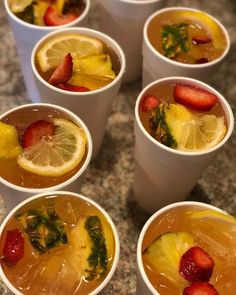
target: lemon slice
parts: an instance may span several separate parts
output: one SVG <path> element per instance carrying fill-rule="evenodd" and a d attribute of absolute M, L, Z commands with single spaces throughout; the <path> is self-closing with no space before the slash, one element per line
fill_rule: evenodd
<path fill-rule="evenodd" d="M 0 123 L 0 159 L 5 159 L 17 157 L 20 154 L 21 150 L 21 146 L 20 146 L 17 132 L 14 126 L 2 123 L 1 121 Z"/>
<path fill-rule="evenodd" d="M 223 222 L 230 223 L 234 224 L 236 227 L 236 218 L 231 215 L 228 214 L 223 212 L 211 210 L 205 210 L 201 211 L 188 213 L 189 217 L 195 219 L 199 219 L 217 221 Z"/>
<path fill-rule="evenodd" d="M 212 148 L 222 140 L 226 132 L 226 128 L 223 117 L 217 117 L 214 115 L 194 115 L 183 106 L 178 104 L 170 104 L 168 108 L 167 107 L 165 112 L 166 118 L 166 122 L 172 135 L 176 141 L 178 150 L 187 151 L 200 151 Z"/>
<path fill-rule="evenodd" d="M 34 0 L 11 0 L 9 3 L 10 8 L 13 13 L 19 13 L 25 10 L 26 7 L 30 5 L 33 1 Z"/>
<path fill-rule="evenodd" d="M 39 175 L 57 177 L 63 175 L 68 172 L 74 169 L 81 161 L 85 153 L 86 149 L 86 136 L 83 130 L 79 127 L 73 123 L 64 119 L 54 119 L 53 121 L 56 128 L 56 132 L 50 139 L 42 138 L 40 142 L 24 150 L 22 154 L 18 157 L 17 162 L 22 168 L 28 171 Z"/>
<path fill-rule="evenodd" d="M 51 39 L 40 48 L 36 54 L 36 58 L 42 71 L 45 72 L 58 66 L 59 64 L 66 54 L 70 53 L 73 59 L 76 58 L 81 58 L 89 56 L 103 53 L 103 43 L 97 39 L 90 37 L 78 34 L 65 34 L 63 35 L 57 36 Z"/>

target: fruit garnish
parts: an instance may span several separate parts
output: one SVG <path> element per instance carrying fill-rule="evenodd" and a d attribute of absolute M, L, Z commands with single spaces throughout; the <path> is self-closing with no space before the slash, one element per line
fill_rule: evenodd
<path fill-rule="evenodd" d="M 15 13 L 19 13 L 24 11 L 26 7 L 27 7 L 34 1 L 32 0 L 10 0 L 9 2 L 9 6 L 12 12 Z"/>
<path fill-rule="evenodd" d="M 47 205 L 47 206 L 31 209 L 25 213 L 19 214 L 15 216 L 16 220 L 17 220 L 21 227 L 28 236 L 29 240 L 31 244 L 38 254 L 42 254 L 47 252 L 51 249 L 57 246 L 68 243 L 68 239 L 65 227 L 57 214 L 53 205 Z"/>
<path fill-rule="evenodd" d="M 173 93 L 175 101 L 187 107 L 191 108 L 195 110 L 204 111 L 208 111 L 216 104 L 218 100 L 217 96 L 210 92 L 200 88 L 192 86 L 180 84 L 177 84 L 174 89 L 174 93 Z"/>
<path fill-rule="evenodd" d="M 201 64 L 209 62 L 209 60 L 207 58 L 203 57 L 204 58 L 200 58 L 196 60 L 196 64 Z"/>
<path fill-rule="evenodd" d="M 192 247 L 185 252 L 182 256 L 180 260 L 180 266 L 179 271 L 182 276 L 188 281 L 191 282 L 200 281 L 205 282 L 209 281 L 213 271 L 214 263 L 213 259 L 209 256 L 209 254 L 200 247 L 194 246 L 196 247 Z"/>
<path fill-rule="evenodd" d="M 21 152 L 22 149 L 21 148 L 18 137 L 17 131 L 14 126 L 10 125 L 0 122 L 0 159 L 5 159 L 17 157 Z"/>
<path fill-rule="evenodd" d="M 70 53 L 73 59 L 86 57 L 91 55 L 102 54 L 103 52 L 103 43 L 97 39 L 90 37 L 78 34 L 64 34 L 55 37 L 51 39 L 40 48 L 37 53 L 36 57 L 39 64 L 41 70 L 44 72 L 57 67 L 66 54 Z"/>
<path fill-rule="evenodd" d="M 17 262 L 23 258 L 24 254 L 24 238 L 22 232 L 18 229 L 13 229 L 15 230 L 10 230 L 6 232 L 6 236 L 3 247 L 2 253 L 3 257 L 2 259 L 5 263 L 5 264 L 9 266 L 13 266 L 17 264 Z"/>
<path fill-rule="evenodd" d="M 160 236 L 152 242 L 148 248 L 143 252 L 143 257 L 147 263 L 159 273 L 171 281 L 177 286 L 182 289 L 186 286 L 186 282 L 179 273 L 179 269 L 180 259 L 183 254 L 190 248 L 194 246 L 194 240 L 193 236 L 189 233 L 180 231 L 181 232 L 172 232 L 166 233 Z"/>
<path fill-rule="evenodd" d="M 180 24 L 170 25 L 166 25 L 162 26 L 161 31 L 162 48 L 165 56 L 172 59 L 176 57 L 179 53 L 183 52 L 187 52 L 189 50 L 188 37 L 188 24 L 184 23 L 178 23 Z"/>
<path fill-rule="evenodd" d="M 71 78 L 73 65 L 72 58 L 71 54 L 69 52 L 63 59 L 52 74 L 49 79 L 48 82 L 53 85 L 61 83 L 66 82 Z"/>
<path fill-rule="evenodd" d="M 190 11 L 184 10 L 186 11 L 179 11 L 179 16 L 183 18 L 187 21 L 189 20 L 193 22 L 197 25 L 198 24 L 204 28 L 206 28 L 212 38 L 212 42 L 213 42 L 215 48 L 220 49 L 224 47 L 224 43 L 222 41 L 222 34 L 220 26 L 210 17 L 206 14 L 202 12 L 198 11 Z"/>
<path fill-rule="evenodd" d="M 212 284 L 205 282 L 194 282 L 185 288 L 183 292 L 183 295 L 219 295 L 218 291 L 215 288 Z"/>
<path fill-rule="evenodd" d="M 90 90 L 90 91 L 99 89 L 100 88 L 104 87 L 113 81 L 114 80 L 106 77 L 90 75 L 73 72 L 73 74 L 71 78 L 68 82 L 68 84 L 75 85 L 82 85 Z"/>
<path fill-rule="evenodd" d="M 34 145 L 39 143 L 42 139 L 46 140 L 50 140 L 50 138 L 54 135 L 55 131 L 55 127 L 52 122 L 51 122 L 44 120 L 38 120 L 32 123 L 25 129 L 22 140 L 22 144 L 23 148 L 28 148 Z"/>
<path fill-rule="evenodd" d="M 97 216 L 87 216 L 80 219 L 80 220 L 74 229 L 70 232 L 70 241 L 71 247 L 76 253 L 80 253 L 80 260 L 81 258 L 80 264 L 83 270 L 83 274 L 86 280 L 92 281 L 90 280 L 98 279 L 104 276 L 107 270 L 108 264 L 108 255 L 107 242 L 103 226 L 99 217 Z M 82 250 L 84 255 L 81 254 Z"/>
<path fill-rule="evenodd" d="M 199 44 L 206 44 L 212 41 L 211 37 L 210 37 L 206 35 L 196 35 L 192 37 L 192 39 L 193 43 L 198 45 Z"/>
<path fill-rule="evenodd" d="M 52 121 L 55 128 L 55 133 L 49 138 L 42 137 L 38 143 L 30 147 L 31 148 L 24 149 L 20 156 L 17 159 L 17 163 L 24 169 L 28 171 L 39 175 L 50 176 L 60 176 L 74 169 L 82 160 L 86 150 L 86 146 L 87 142 L 86 136 L 83 130 L 78 126 L 72 122 L 64 119 L 53 119 Z"/>
<path fill-rule="evenodd" d="M 182 105 L 178 104 L 161 104 L 159 107 L 151 111 L 149 117 L 150 123 L 150 127 L 152 131 L 152 136 L 167 146 L 185 151 L 199 151 L 208 149 L 214 146 L 222 140 L 226 132 L 226 128 L 223 117 L 217 117 L 214 115 L 205 115 L 199 116 L 195 115 Z"/>
<path fill-rule="evenodd" d="M 75 14 L 73 13 L 61 14 L 63 15 L 58 14 L 57 10 L 55 9 L 51 6 L 49 6 L 46 11 L 44 15 L 44 21 L 45 25 L 50 26 L 57 26 L 64 25 L 73 21 L 79 17 Z"/>
<path fill-rule="evenodd" d="M 74 58 L 73 61 L 73 71 L 81 74 L 85 74 L 94 76 L 103 77 L 111 79 L 115 79 L 116 75 L 112 68 L 112 64 L 110 56 L 107 54 L 101 54 L 97 55 L 93 55 L 88 57 L 80 58 Z"/>
<path fill-rule="evenodd" d="M 148 112 L 153 109 L 157 107 L 160 103 L 160 99 L 157 97 L 153 95 L 146 95 L 142 98 L 141 103 L 141 108 L 143 112 Z"/>
<path fill-rule="evenodd" d="M 228 223 L 236 226 L 236 218 L 231 215 L 228 214 L 223 212 L 212 210 L 204 210 L 200 211 L 187 213 L 190 218 L 197 219 L 201 219 L 207 221 L 216 221 L 224 223 Z"/>
<path fill-rule="evenodd" d="M 61 83 L 56 86 L 59 87 L 61 89 L 69 91 L 80 92 L 86 92 L 91 90 L 86 87 L 82 86 L 74 85 L 67 83 Z"/>

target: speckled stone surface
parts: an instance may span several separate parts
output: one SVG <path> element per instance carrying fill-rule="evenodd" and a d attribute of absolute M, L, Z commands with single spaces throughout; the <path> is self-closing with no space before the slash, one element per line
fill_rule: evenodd
<path fill-rule="evenodd" d="M 131 84 L 122 86 L 118 96 L 114 102 L 113 109 L 109 119 L 101 153 L 90 165 L 87 172 L 82 190 L 83 194 L 96 201 L 107 210 L 116 224 L 120 238 L 121 249 L 120 258 L 117 270 L 107 288 L 102 294 L 118 294 L 122 295 L 135 294 L 135 286 L 136 282 L 135 271 L 136 245 L 140 230 L 148 215 L 138 208 L 132 196 L 133 171 L 134 167 L 133 155 L 134 145 L 133 123 L 134 119 L 134 106 L 136 98 L 141 89 L 141 81 L 137 81 Z M 226 210 L 232 214 L 236 214 L 236 135 L 235 130 L 232 136 L 214 162 L 204 173 L 188 199 L 206 202 Z M 219 19 L 226 27 L 230 34 L 231 42 L 231 48 L 229 54 L 221 68 L 217 72 L 211 85 L 224 95 L 231 105 L 235 116 L 236 104 L 236 27 L 235 19 L 236 11 L 236 0 L 229 0 L 207 1 L 203 0 L 189 1 L 167 0 L 167 6 L 181 6 L 192 7 L 204 10 Z M 0 6 L 0 34 L 1 38 L 0 47 L 0 114 L 13 107 L 28 102 L 16 52 L 13 36 L 7 21 L 2 0 Z M 99 30 L 98 21 L 97 1 L 91 0 L 93 5 L 90 15 L 90 26 Z M 4 218 L 4 203 L 0 197 L 0 218 Z M 9 294 L 5 286 L 0 282 L 0 294 Z"/>

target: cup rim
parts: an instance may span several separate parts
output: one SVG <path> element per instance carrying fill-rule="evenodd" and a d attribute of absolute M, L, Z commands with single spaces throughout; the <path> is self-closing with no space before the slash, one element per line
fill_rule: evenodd
<path fill-rule="evenodd" d="M 91 4 L 90 0 L 84 0 L 85 2 L 85 8 L 82 13 L 82 14 L 78 16 L 75 20 L 67 24 L 56 26 L 41 26 L 33 24 L 28 23 L 22 20 L 15 15 L 11 10 L 9 6 L 9 0 L 4 0 L 6 10 L 8 15 L 16 22 L 20 25 L 25 27 L 29 29 L 32 29 L 40 31 L 47 33 L 47 32 L 51 32 L 52 30 L 56 30 L 61 28 L 65 28 L 76 25 L 83 21 L 86 17 L 87 16 L 91 6 Z"/>
<path fill-rule="evenodd" d="M 231 135 L 233 131 L 234 125 L 234 118 L 232 110 L 229 104 L 222 94 L 215 89 L 209 85 L 199 80 L 191 78 L 178 76 L 174 76 L 172 77 L 168 77 L 159 79 L 152 82 L 142 89 L 136 100 L 135 107 L 135 121 L 137 122 L 138 126 L 143 134 L 148 140 L 150 142 L 156 146 L 170 153 L 182 156 L 191 157 L 205 155 L 212 153 L 222 147 L 227 141 Z M 216 95 L 222 104 L 223 109 L 224 107 L 224 112 L 226 116 L 228 125 L 227 127 L 227 131 L 223 139 L 219 143 L 212 147 L 206 150 L 198 151 L 183 151 L 174 149 L 164 145 L 152 137 L 147 131 L 144 127 L 141 121 L 139 114 L 139 106 L 142 98 L 147 91 L 152 87 L 158 84 L 166 81 L 179 82 L 184 83 L 188 85 L 195 85 L 202 88 L 207 90 Z"/>
<path fill-rule="evenodd" d="M 162 60 L 168 63 L 168 64 L 182 68 L 191 69 L 203 69 L 216 64 L 223 60 L 228 53 L 231 45 L 229 34 L 225 26 L 217 19 L 210 14 L 202 10 L 188 7 L 176 6 L 172 6 L 174 7 L 167 7 L 156 11 L 149 16 L 146 20 L 143 29 L 143 36 L 144 42 L 152 53 L 153 54 Z M 162 54 L 157 50 L 154 47 L 151 43 L 148 37 L 147 31 L 150 23 L 156 16 L 161 14 L 167 11 L 175 11 L 173 10 L 200 12 L 204 14 L 216 22 L 216 23 L 221 29 L 226 39 L 226 46 L 223 52 L 220 56 L 213 60 L 206 63 L 198 64 L 189 64 L 180 62 L 173 60 L 170 59 Z"/>
<path fill-rule="evenodd" d="M 97 202 L 82 194 L 61 190 L 50 191 L 37 194 L 28 198 L 20 203 L 11 210 L 4 219 L 0 227 L 0 237 L 6 224 L 13 214 L 20 208 L 31 201 L 45 196 L 58 195 L 66 195 L 75 196 L 93 205 L 104 215 L 108 222 L 111 227 L 113 233 L 115 246 L 115 251 L 114 256 L 113 263 L 109 272 L 106 277 L 99 286 L 90 293 L 90 295 L 95 295 L 99 293 L 108 283 L 111 279 L 116 270 L 118 264 L 120 253 L 120 244 L 118 232 L 116 227 L 112 219 L 106 210 L 102 207 Z M 24 295 L 20 291 L 13 286 L 7 278 L 0 263 L 0 276 L 8 288 L 17 295 Z"/>
<path fill-rule="evenodd" d="M 88 146 L 87 156 L 83 164 L 79 170 L 70 178 L 63 182 L 56 185 L 50 187 L 40 188 L 30 188 L 22 187 L 18 185 L 12 183 L 1 177 L 0 178 L 0 183 L 1 183 L 9 188 L 22 192 L 27 193 L 41 193 L 53 190 L 58 190 L 68 185 L 80 177 L 84 172 L 88 166 L 91 160 L 93 147 L 92 138 L 89 130 L 83 120 L 71 111 L 61 106 L 47 103 L 36 103 L 32 104 L 30 103 L 28 104 L 24 104 L 13 108 L 0 115 L 0 120 L 11 113 L 16 111 L 30 107 L 31 108 L 43 107 L 47 107 L 58 110 L 65 114 L 73 121 L 81 127 L 85 131 L 88 142 L 87 146 Z"/>
<path fill-rule="evenodd" d="M 69 28 L 59 29 L 48 34 L 42 37 L 35 45 L 32 51 L 31 58 L 31 66 L 34 74 L 41 83 L 53 91 L 57 92 L 61 94 L 65 94 L 73 96 L 90 96 L 93 94 L 98 94 L 107 90 L 111 88 L 115 85 L 121 80 L 124 73 L 125 72 L 126 62 L 125 56 L 123 50 L 120 46 L 114 39 L 107 35 L 101 32 L 94 29 L 82 27 L 71 27 Z M 46 42 L 46 40 L 50 40 L 50 38 L 64 33 L 68 34 L 73 33 L 81 34 L 90 37 L 96 38 L 103 41 L 105 43 L 109 42 L 110 47 L 114 50 L 119 59 L 120 63 L 120 69 L 118 74 L 115 79 L 105 86 L 98 89 L 85 92 L 75 92 L 61 89 L 52 85 L 45 80 L 41 76 L 38 72 L 35 65 L 35 60 L 36 54 L 38 50 L 42 43 Z"/>
<path fill-rule="evenodd" d="M 190 206 L 199 206 L 205 208 L 211 209 L 220 212 L 225 212 L 225 211 L 210 204 L 205 203 L 196 201 L 183 201 L 179 202 L 175 202 L 165 206 L 158 210 L 152 215 L 149 218 L 144 225 L 139 235 L 137 244 L 136 259 L 138 270 L 140 272 L 141 276 L 145 283 L 145 284 L 153 295 L 161 295 L 153 286 L 149 280 L 144 269 L 143 263 L 142 260 L 142 245 L 145 234 L 147 231 L 152 222 L 159 216 L 163 213 L 171 209 L 179 207 Z"/>

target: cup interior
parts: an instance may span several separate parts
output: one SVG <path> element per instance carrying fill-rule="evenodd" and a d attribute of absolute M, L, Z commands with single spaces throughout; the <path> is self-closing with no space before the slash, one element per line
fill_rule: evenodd
<path fill-rule="evenodd" d="M 150 281 L 145 271 L 142 258 L 143 247 L 143 243 L 148 230 L 152 227 L 152 228 L 156 228 L 153 225 L 155 221 L 164 216 L 171 210 L 175 209 L 176 210 L 181 209 L 185 207 L 195 207 L 200 209 L 201 210 L 212 210 L 222 212 L 222 210 L 214 206 L 200 202 L 192 201 L 182 201 L 184 202 L 179 202 L 173 203 L 162 208 L 153 214 L 146 222 L 141 231 L 138 239 L 137 248 L 137 266 L 143 282 L 148 289 L 150 293 L 150 294 L 157 295 L 161 295 L 153 286 Z M 166 229 L 167 233 L 168 229 Z"/>
<path fill-rule="evenodd" d="M 108 273 L 107 272 L 106 278 L 89 294 L 94 295 L 99 293 L 108 283 L 111 279 L 116 269 L 118 263 L 120 250 L 120 245 L 118 233 L 115 225 L 112 220 L 110 216 L 99 204 L 85 196 L 80 194 L 66 191 L 53 191 L 49 192 L 46 192 L 35 195 L 25 200 L 19 204 L 14 208 L 12 210 L 5 218 L 2 223 L 0 227 L 0 237 L 1 237 L 4 229 L 9 221 L 14 215 L 19 210 L 23 207 L 29 205 L 33 201 L 39 201 L 45 197 L 64 196 L 75 197 L 88 204 L 94 207 L 101 213 L 108 223 L 111 229 L 113 235 L 115 248 L 113 258 L 113 262 Z M 2 265 L 0 263 L 0 275 L 2 279 L 8 288 L 17 295 L 23 295 L 20 291 L 13 286 L 6 276 L 3 269 Z"/>
<path fill-rule="evenodd" d="M 123 51 L 119 44 L 113 39 L 107 35 L 94 29 L 78 27 L 76 28 L 70 28 L 58 30 L 46 35 L 37 42 L 32 51 L 31 60 L 31 64 L 33 72 L 37 80 L 39 80 L 43 85 L 56 92 L 69 94 L 72 96 L 90 96 L 93 94 L 99 93 L 112 88 L 120 82 L 124 73 L 126 64 L 125 60 L 125 56 Z M 85 92 L 76 92 L 64 90 L 54 86 L 50 84 L 40 75 L 35 62 L 37 53 L 39 49 L 51 39 L 55 37 L 66 34 L 77 34 L 95 38 L 103 42 L 107 47 L 111 49 L 111 56 L 115 56 L 114 57 L 119 65 L 119 69 L 117 74 L 113 81 L 104 86 L 98 89 Z"/>
<path fill-rule="evenodd" d="M 45 192 L 49 190 L 58 190 L 70 184 L 83 174 L 83 173 L 89 164 L 91 159 L 93 147 L 91 135 L 87 127 L 83 121 L 76 115 L 72 112 L 64 108 L 57 105 L 42 103 L 36 103 L 34 104 L 27 104 L 20 106 L 14 108 L 6 112 L 0 116 L 0 120 L 7 116 L 19 111 L 30 109 L 35 110 L 42 110 L 47 109 L 60 112 L 59 113 L 67 118 L 83 129 L 86 135 L 87 139 L 87 146 L 88 146 L 86 158 L 83 163 L 79 170 L 66 180 L 56 185 L 50 187 L 42 188 L 28 188 L 17 185 L 12 183 L 1 177 L 0 182 L 7 187 L 13 189 L 14 191 L 18 191 L 26 193 L 30 193 L 32 194 Z"/>
<path fill-rule="evenodd" d="M 234 119 L 231 107 L 230 106 L 227 101 L 218 91 L 207 84 L 198 80 L 185 77 L 167 77 L 154 81 L 146 86 L 141 92 L 138 97 L 136 101 L 135 108 L 135 119 L 139 129 L 140 129 L 143 134 L 152 144 L 157 146 L 171 153 L 186 156 L 197 156 L 211 153 L 223 146 L 227 140 L 228 140 L 232 133 L 234 125 Z M 168 85 L 181 84 L 197 87 L 212 93 L 217 96 L 218 100 L 222 107 L 227 121 L 227 131 L 223 139 L 217 144 L 213 147 L 206 150 L 193 152 L 183 151 L 174 149 L 164 145 L 157 140 L 153 138 L 145 128 L 141 120 L 139 112 L 141 102 L 143 97 L 147 94 L 151 94 L 151 89 L 155 89 L 155 86 L 165 84 L 167 83 Z"/>
<path fill-rule="evenodd" d="M 153 55 L 155 55 L 160 59 L 164 61 L 168 64 L 188 69 L 189 68 L 197 69 L 206 68 L 222 61 L 229 51 L 230 45 L 230 38 L 228 32 L 223 24 L 216 18 L 209 14 L 199 10 L 186 7 L 167 7 L 169 8 L 164 8 L 157 11 L 150 15 L 146 21 L 144 25 L 143 34 L 144 41 Z M 175 12 L 187 12 L 200 13 L 204 15 L 205 20 L 202 22 L 204 26 L 210 26 L 211 20 L 219 28 L 225 38 L 225 43 L 226 41 L 225 47 L 222 53 L 216 58 L 207 62 L 202 63 L 192 64 L 185 62 L 181 62 L 165 56 L 157 50 L 150 40 L 149 35 L 149 30 L 152 23 L 166 13 Z"/>

